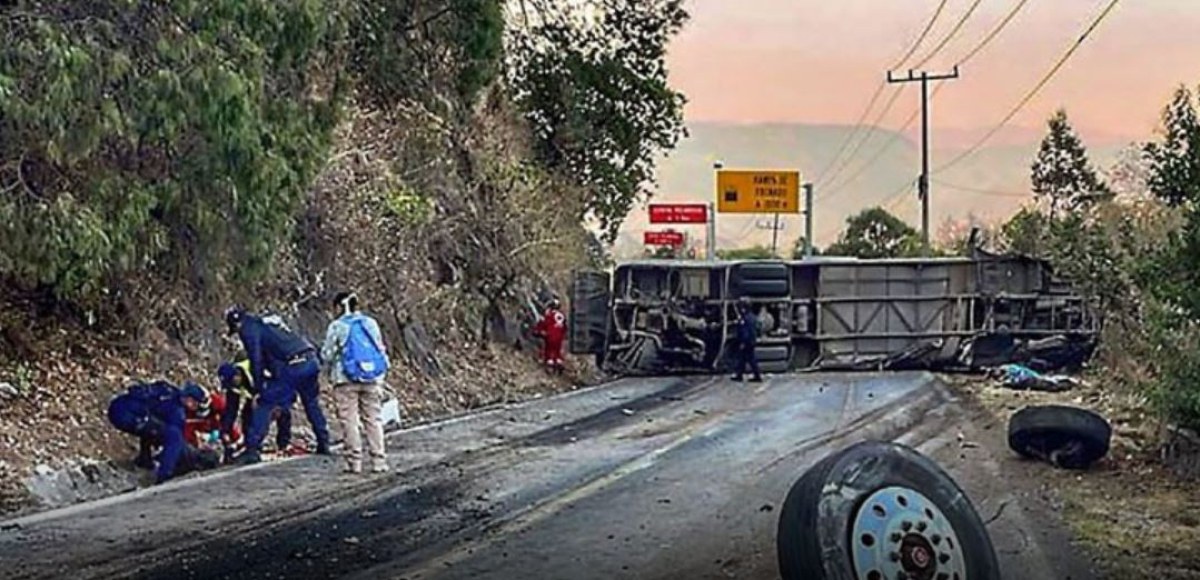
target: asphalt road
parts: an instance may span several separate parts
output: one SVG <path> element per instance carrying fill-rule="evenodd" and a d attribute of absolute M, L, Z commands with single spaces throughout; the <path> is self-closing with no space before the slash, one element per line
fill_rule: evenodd
<path fill-rule="evenodd" d="M 761 384 L 738 384 L 719 377 L 636 379 L 397 432 L 390 437 L 391 475 L 343 476 L 333 459 L 312 457 L 216 473 L 98 502 L 0 523 L 0 577 L 11 578 L 550 578 L 778 578 L 774 533 L 783 499 L 794 481 L 823 456 L 864 439 L 899 440 L 938 460 L 966 491 L 987 523 L 1007 578 L 1029 580 L 1094 578 L 1085 561 L 1074 552 L 1052 512 L 1040 504 L 1033 483 L 1006 479 L 1001 430 L 984 428 L 931 374 L 780 376 Z"/>

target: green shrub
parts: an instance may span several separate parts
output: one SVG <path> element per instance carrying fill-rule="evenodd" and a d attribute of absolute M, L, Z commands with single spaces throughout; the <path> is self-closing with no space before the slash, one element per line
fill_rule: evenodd
<path fill-rule="evenodd" d="M 336 48 L 347 31 L 337 0 L 173 0 L 164 2 L 58 3 L 21 2 L 0 12 L 7 25 L 0 30 L 0 168 L 0 248 L 0 275 L 28 285 L 46 285 L 68 300 L 93 297 L 126 272 L 150 268 L 169 274 L 202 262 L 208 274 L 244 277 L 262 273 L 288 230 L 295 210 L 325 157 L 337 116 Z"/>

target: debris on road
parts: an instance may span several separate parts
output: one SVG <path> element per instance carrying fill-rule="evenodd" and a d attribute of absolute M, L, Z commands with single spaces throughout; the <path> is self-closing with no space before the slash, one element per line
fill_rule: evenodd
<path fill-rule="evenodd" d="M 1009 420 L 1008 439 L 1010 448 L 1023 456 L 1043 460 L 1063 469 L 1086 469 L 1106 455 L 1111 447 L 1112 427 L 1104 417 L 1092 411 L 1080 408 L 1060 405 L 1028 406 L 1018 412 Z"/>
<path fill-rule="evenodd" d="M 343 542 L 350 545 L 358 545 L 360 542 L 359 538 L 354 536 L 343 538 Z"/>
<path fill-rule="evenodd" d="M 1051 392 L 1063 392 L 1078 386 L 1078 380 L 1065 375 L 1046 375 L 1021 364 L 1006 364 L 989 371 L 989 375 L 999 380 L 1004 387 L 1017 390 L 1029 390 Z"/>

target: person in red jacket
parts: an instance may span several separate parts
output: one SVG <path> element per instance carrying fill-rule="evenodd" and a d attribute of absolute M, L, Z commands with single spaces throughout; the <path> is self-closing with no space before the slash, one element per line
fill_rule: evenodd
<path fill-rule="evenodd" d="M 566 318 L 562 311 L 559 299 L 552 299 L 542 318 L 534 328 L 534 334 L 543 338 L 543 347 L 542 356 L 543 364 L 555 371 L 561 373 L 564 367 L 563 354 L 563 346 L 567 331 Z"/>
<path fill-rule="evenodd" d="M 209 447 L 220 441 L 222 426 L 222 417 L 226 411 L 226 402 L 224 396 L 219 393 L 211 393 L 199 385 L 189 384 L 184 389 L 183 394 L 187 397 L 186 414 L 184 429 L 184 439 L 187 444 L 196 448 Z M 236 441 L 240 436 L 236 422 L 232 427 L 232 433 L 227 434 L 230 441 Z M 218 435 L 216 439 L 212 438 L 214 433 Z"/>

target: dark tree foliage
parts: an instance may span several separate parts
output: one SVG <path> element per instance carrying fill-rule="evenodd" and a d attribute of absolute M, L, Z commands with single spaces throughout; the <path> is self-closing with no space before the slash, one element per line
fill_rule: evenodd
<path fill-rule="evenodd" d="M 773 253 L 770 247 L 760 245 L 756 245 L 750 247 L 724 250 L 720 250 L 716 253 L 720 259 L 727 260 L 774 260 L 779 258 Z"/>
<path fill-rule="evenodd" d="M 443 110 L 446 103 L 435 99 L 440 86 L 456 86 L 460 102 L 469 104 L 500 75 L 504 53 L 504 14 L 501 0 L 359 0 L 353 3 L 352 67 L 362 82 L 363 91 L 382 103 L 393 103 L 402 99 L 419 99 L 435 110 Z"/>
<path fill-rule="evenodd" d="M 1074 212 L 1091 203 L 1111 197 L 1111 192 L 1105 183 L 1099 178 L 1089 162 L 1086 149 L 1072 127 L 1064 110 L 1058 110 L 1048 122 L 1048 133 L 1042 142 L 1036 159 L 1032 166 L 1031 180 L 1035 196 L 1049 207 L 1051 219 L 1059 216 L 1061 212 Z"/>
<path fill-rule="evenodd" d="M 28 285 L 52 288 L 60 297 L 83 298 L 108 290 L 121 275 L 139 269 L 190 275 L 202 284 L 209 276 L 261 273 L 290 225 L 293 214 L 325 156 L 338 115 L 337 47 L 346 34 L 338 0 L 173 0 L 153 3 L 128 0 L 108 2 L 17 2 L 0 10 L 0 144 L 0 276 Z"/>
<path fill-rule="evenodd" d="M 918 232 L 902 220 L 879 206 L 864 211 L 847 219 L 847 228 L 835 243 L 829 246 L 825 251 L 825 255 L 838 256 L 850 256 L 869 259 L 882 258 L 913 257 L 921 254 L 921 240 Z"/>
<path fill-rule="evenodd" d="M 1191 92 L 1186 87 L 1180 87 L 1176 92 L 1172 101 L 1164 110 L 1162 116 L 1162 141 L 1157 143 L 1149 143 L 1144 146 L 1144 153 L 1150 165 L 1149 188 L 1154 195 L 1171 206 L 1179 206 L 1200 200 L 1200 127 Z"/>
<path fill-rule="evenodd" d="M 688 19 L 681 0 L 607 0 L 595 2 L 599 15 L 594 23 L 579 23 L 544 9 L 514 41 L 516 53 L 510 79 L 520 103 L 534 127 L 538 156 L 550 167 L 588 189 L 584 218 L 596 218 L 607 242 L 615 240 L 620 225 L 635 203 L 645 197 L 654 181 L 655 162 L 663 152 L 672 148 L 684 133 L 683 116 L 684 97 L 669 87 L 665 62 L 666 45 Z"/>

